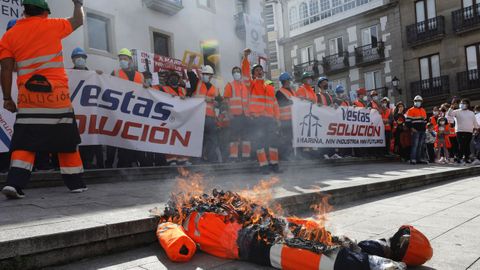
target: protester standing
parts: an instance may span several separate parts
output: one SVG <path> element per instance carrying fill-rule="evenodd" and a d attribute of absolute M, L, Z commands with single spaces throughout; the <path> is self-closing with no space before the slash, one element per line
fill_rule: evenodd
<path fill-rule="evenodd" d="M 459 106 L 457 103 L 452 104 L 452 106 L 447 113 L 448 116 L 455 118 L 455 132 L 457 136 L 458 148 L 458 158 L 457 163 L 471 163 L 470 156 L 470 145 L 472 138 L 473 132 L 479 128 L 475 115 L 470 109 L 470 101 L 467 99 L 462 99 Z M 460 109 L 454 109 L 458 107 Z"/>
<path fill-rule="evenodd" d="M 73 16 L 67 19 L 49 19 L 50 9 L 47 2 L 43 0 L 22 0 L 25 18 L 21 20 L 3 36 L 0 45 L 1 73 L 1 81 L 5 110 L 17 113 L 11 145 L 11 166 L 7 179 L 7 184 L 1 191 L 8 199 L 19 199 L 25 196 L 23 192 L 30 178 L 35 158 L 35 153 L 41 151 L 53 153 L 58 153 L 61 172 L 65 184 L 71 192 L 84 192 L 87 188 L 81 178 L 83 167 L 78 147 L 80 143 L 80 138 L 71 101 L 69 97 L 68 78 L 64 68 L 62 52 L 62 39 L 68 36 L 83 24 L 84 15 L 83 10 L 83 0 L 73 0 L 74 6 Z M 12 81 L 15 64 L 17 65 L 17 79 L 19 95 L 17 111 L 17 104 L 11 99 Z M 42 98 L 28 98 L 32 95 Z M 55 98 L 46 98 L 50 96 Z"/>
<path fill-rule="evenodd" d="M 416 96 L 414 99 L 414 106 L 407 111 L 406 116 L 406 125 L 410 130 L 412 134 L 412 143 L 410 157 L 410 164 L 414 165 L 417 164 L 417 160 L 420 163 L 427 163 L 423 158 L 424 154 L 425 133 L 427 120 L 427 115 L 425 109 L 422 107 L 423 99 L 421 96 Z"/>

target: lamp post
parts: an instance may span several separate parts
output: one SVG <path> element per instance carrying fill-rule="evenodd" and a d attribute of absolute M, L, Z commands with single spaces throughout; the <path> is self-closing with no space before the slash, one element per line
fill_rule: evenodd
<path fill-rule="evenodd" d="M 400 89 L 399 88 L 400 81 L 395 75 L 394 78 L 392 80 L 392 85 L 394 89 L 395 90 L 397 91 L 399 96 L 402 94 L 402 90 Z"/>

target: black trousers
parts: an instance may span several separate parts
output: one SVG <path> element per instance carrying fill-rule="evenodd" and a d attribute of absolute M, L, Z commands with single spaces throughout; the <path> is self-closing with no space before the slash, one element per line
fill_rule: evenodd
<path fill-rule="evenodd" d="M 203 145 L 203 159 L 208 161 L 211 162 L 218 162 L 219 158 L 217 154 L 218 142 L 218 131 L 215 119 L 213 117 L 209 117 L 207 116 L 205 120 L 204 136 Z"/>
<path fill-rule="evenodd" d="M 428 156 L 429 162 L 431 163 L 435 162 L 435 153 L 434 144 L 432 143 L 427 143 L 426 146 L 427 146 Z"/>
<path fill-rule="evenodd" d="M 281 124 L 280 135 L 280 139 L 281 143 L 277 145 L 279 146 L 280 157 L 284 159 L 288 159 L 293 153 L 293 136 L 292 123 L 289 119 L 289 121 L 282 121 Z"/>
<path fill-rule="evenodd" d="M 79 146 L 79 149 L 83 164 L 84 164 L 85 169 L 96 169 L 94 168 L 102 169 L 105 167 L 104 164 L 104 159 L 103 150 L 101 145 L 90 145 L 86 146 Z M 96 158 L 96 163 L 94 163 L 94 158 Z"/>
<path fill-rule="evenodd" d="M 458 158 L 461 159 L 465 156 L 465 160 L 469 160 L 471 151 L 470 150 L 470 146 L 472 138 L 472 133 L 468 132 L 457 132 L 458 152 Z"/>

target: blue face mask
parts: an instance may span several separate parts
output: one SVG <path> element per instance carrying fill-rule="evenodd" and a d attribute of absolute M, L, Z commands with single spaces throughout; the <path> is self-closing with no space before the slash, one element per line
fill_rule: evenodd
<path fill-rule="evenodd" d="M 124 69 L 128 69 L 130 64 L 130 62 L 126 60 L 120 60 L 120 61 L 119 63 L 121 68 Z"/>

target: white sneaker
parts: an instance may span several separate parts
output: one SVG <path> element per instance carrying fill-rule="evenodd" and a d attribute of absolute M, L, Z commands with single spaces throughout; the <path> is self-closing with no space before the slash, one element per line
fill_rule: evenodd
<path fill-rule="evenodd" d="M 11 186 L 6 186 L 2 189 L 2 193 L 9 199 L 21 199 L 25 197 L 25 195 L 21 190 L 17 190 L 17 189 Z"/>
<path fill-rule="evenodd" d="M 475 165 L 480 165 L 480 160 L 478 159 L 476 159 L 470 164 Z"/>
<path fill-rule="evenodd" d="M 339 156 L 341 155 L 335 154 L 330 158 L 335 159 L 340 159 L 343 157 Z"/>
<path fill-rule="evenodd" d="M 331 158 L 326 154 L 323 156 L 325 160 L 326 158 L 327 160 Z"/>
<path fill-rule="evenodd" d="M 72 193 L 82 193 L 88 190 L 88 188 L 86 187 L 82 188 L 80 188 L 72 190 L 69 191 Z"/>

